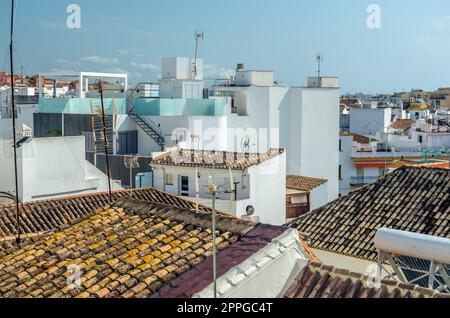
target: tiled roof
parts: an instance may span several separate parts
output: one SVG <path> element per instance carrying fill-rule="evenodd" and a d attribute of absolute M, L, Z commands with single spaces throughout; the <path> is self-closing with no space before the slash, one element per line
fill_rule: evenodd
<path fill-rule="evenodd" d="M 412 119 L 396 119 L 390 126 L 390 128 L 395 129 L 408 129 L 412 127 L 415 123 L 416 121 Z"/>
<path fill-rule="evenodd" d="M 263 224 L 258 224 L 237 242 L 230 247 L 218 253 L 216 262 L 217 277 L 220 279 L 233 268 L 235 268 L 267 246 L 272 245 L 276 246 L 268 259 L 272 260 L 275 256 L 277 252 L 280 253 L 284 252 L 280 242 L 275 243 L 274 240 L 286 232 L 286 228 L 282 227 Z M 212 268 L 212 259 L 207 260 L 169 283 L 152 297 L 157 298 L 190 298 L 195 294 L 207 288 L 212 282 L 213 273 Z M 267 259 L 264 261 L 260 255 L 257 263 L 258 267 L 263 267 L 267 263 Z M 232 282 L 236 285 L 236 279 Z M 247 273 L 252 272 L 248 269 Z"/>
<path fill-rule="evenodd" d="M 298 176 L 292 175 L 288 175 L 286 178 L 286 188 L 300 191 L 309 192 L 322 185 L 328 182 L 324 179 L 313 178 L 300 176 Z"/>
<path fill-rule="evenodd" d="M 353 135 L 353 141 L 354 141 L 360 144 L 368 144 L 375 139 L 372 138 L 372 139 L 368 137 L 362 135 L 354 134 Z"/>
<path fill-rule="evenodd" d="M 450 175 L 448 170 L 426 168 L 404 167 L 398 169 L 373 183 L 357 190 L 293 221 L 288 225 L 296 228 L 303 233 L 308 233 L 312 248 L 374 261 L 377 257 L 377 252 L 374 246 L 374 238 L 377 230 L 383 227 L 449 238 L 450 234 Z"/>
<path fill-rule="evenodd" d="M 286 298 L 448 298 L 449 296 L 430 289 L 421 288 L 415 285 L 400 283 L 388 280 L 382 280 L 380 285 L 370 289 L 369 282 L 373 282 L 373 279 L 365 275 L 338 269 L 318 263 L 311 263 L 302 270 L 284 296 Z"/>
<path fill-rule="evenodd" d="M 262 153 L 238 153 L 218 151 L 190 150 L 186 149 L 177 149 L 177 150 L 167 153 L 153 159 L 151 164 L 159 165 L 172 166 L 201 167 L 210 168 L 214 167 L 218 169 L 229 169 L 242 170 L 257 165 L 274 158 L 284 153 L 284 149 L 272 149 Z"/>
<path fill-rule="evenodd" d="M 108 193 L 96 193 L 43 201 L 32 202 L 21 205 L 21 233 L 34 235 L 43 233 L 54 230 L 66 225 L 73 224 L 89 216 L 95 214 L 96 210 L 108 204 Z M 164 205 L 187 209 L 195 209 L 195 203 L 181 199 L 170 194 L 151 188 L 134 190 L 124 191 L 117 191 L 113 193 L 113 200 L 125 197 L 130 197 Z M 15 206 L 0 206 L 0 249 L 11 247 L 16 235 L 16 225 Z M 200 205 L 199 211 L 210 211 L 210 209 Z M 29 235 L 22 235 L 25 238 Z"/>
<path fill-rule="evenodd" d="M 413 161 L 403 160 L 399 160 L 389 165 L 388 168 L 393 169 L 397 169 L 405 166 L 412 167 L 423 167 L 436 168 L 440 168 L 449 169 L 449 162 L 445 161 L 444 163 L 443 161 L 437 162 L 423 162 Z"/>
<path fill-rule="evenodd" d="M 0 297 L 59 297 L 76 297 L 80 298 L 93 297 L 147 297 L 156 292 L 168 282 L 203 262 L 212 252 L 211 213 L 196 213 L 192 211 L 128 198 L 124 198 L 113 204 L 114 208 L 106 207 L 81 222 L 40 238 L 22 248 L 16 248 L 0 253 Z M 219 215 L 217 221 L 218 236 L 217 241 L 219 251 L 227 249 L 254 227 L 253 223 Z M 73 273 L 71 269 L 75 264 L 81 271 L 81 286 L 73 288 L 66 283 Z"/>

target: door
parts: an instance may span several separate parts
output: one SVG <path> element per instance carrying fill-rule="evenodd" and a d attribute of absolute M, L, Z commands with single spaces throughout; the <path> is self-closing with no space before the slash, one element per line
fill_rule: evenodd
<path fill-rule="evenodd" d="M 121 155 L 126 155 L 137 154 L 138 152 L 138 132 L 136 131 L 125 131 L 123 132 L 119 132 L 119 145 L 117 153 Z"/>
<path fill-rule="evenodd" d="M 180 195 L 183 196 L 189 196 L 189 177 L 183 176 L 181 176 L 180 179 Z"/>

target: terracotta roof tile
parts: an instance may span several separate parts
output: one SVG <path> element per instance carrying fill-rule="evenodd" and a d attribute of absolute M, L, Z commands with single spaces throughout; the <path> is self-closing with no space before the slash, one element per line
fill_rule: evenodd
<path fill-rule="evenodd" d="M 388 168 L 393 169 L 397 169 L 405 166 L 410 167 L 421 167 L 436 168 L 440 168 L 449 169 L 450 167 L 450 163 L 448 162 L 440 161 L 442 162 L 423 162 L 413 161 L 403 160 L 399 160 L 389 165 Z"/>
<path fill-rule="evenodd" d="M 389 128 L 394 129 L 408 129 L 412 127 L 416 122 L 415 120 L 411 119 L 397 119 L 391 124 Z"/>
<path fill-rule="evenodd" d="M 450 175 L 448 170 L 427 168 L 403 167 L 387 175 L 376 182 L 359 189 L 289 223 L 289 227 L 293 227 L 302 233 L 308 233 L 311 248 L 318 249 L 373 261 L 377 260 L 377 252 L 373 242 L 377 230 L 384 227 L 435 236 L 450 238 Z"/>
<path fill-rule="evenodd" d="M 21 248 L 14 248 L 0 253 L 0 297 L 75 297 L 79 298 L 136 297 L 147 297 L 156 292 L 168 282 L 201 263 L 211 254 L 211 213 L 198 213 L 186 209 L 126 198 L 122 198 L 110 207 L 100 208 L 97 213 L 89 214 L 77 223 L 61 228 L 58 232 L 41 237 Z M 254 227 L 253 223 L 219 215 L 217 219 L 218 236 L 221 242 L 218 246 L 219 250 L 228 249 Z M 81 272 L 80 286 L 73 288 L 66 283 L 73 273 L 71 269 L 75 264 Z"/>
<path fill-rule="evenodd" d="M 373 282 L 373 279 L 365 275 L 344 270 L 337 269 L 331 266 L 324 265 L 319 263 L 311 263 L 303 269 L 294 281 L 284 296 L 286 298 L 442 298 L 448 297 L 445 295 L 433 290 L 426 289 L 410 284 L 404 284 L 393 281 L 383 280 L 380 282 L 380 286 L 369 286 L 369 282 Z"/>
<path fill-rule="evenodd" d="M 324 179 L 313 178 L 300 176 L 291 175 L 288 175 L 286 179 L 286 188 L 289 189 L 307 192 L 309 192 L 322 185 L 328 182 Z"/>
<path fill-rule="evenodd" d="M 186 149 L 177 149 L 177 150 L 167 153 L 153 159 L 152 164 L 156 165 L 175 166 L 198 167 L 212 168 L 213 166 L 218 169 L 230 169 L 241 170 L 246 169 L 252 166 L 257 165 L 274 158 L 284 153 L 284 149 L 272 149 L 262 153 L 238 153 L 218 151 L 190 150 Z"/>
<path fill-rule="evenodd" d="M 108 204 L 108 193 L 97 193 L 92 194 L 73 196 L 63 198 L 25 203 L 21 205 L 21 228 L 22 238 L 28 239 L 45 234 L 47 232 L 56 230 L 61 227 L 76 223 L 76 222 L 94 214 L 96 210 Z M 126 197 L 130 197 L 164 205 L 188 209 L 195 209 L 195 203 L 188 201 L 167 193 L 151 188 L 143 189 L 119 191 L 113 192 L 113 199 L 115 200 Z M 15 206 L 0 206 L 0 250 L 11 247 L 11 243 L 15 240 L 16 230 L 16 225 Z M 198 210 L 206 212 L 211 210 L 209 208 L 200 205 Z"/>

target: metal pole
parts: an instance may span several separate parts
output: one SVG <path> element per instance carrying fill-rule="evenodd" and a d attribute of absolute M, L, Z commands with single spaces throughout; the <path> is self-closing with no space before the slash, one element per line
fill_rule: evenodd
<path fill-rule="evenodd" d="M 104 106 L 103 90 L 101 80 L 99 80 L 99 84 L 101 101 L 101 116 L 103 129 L 104 141 L 105 154 L 106 162 L 106 167 L 108 179 L 109 201 L 112 202 L 112 198 L 111 179 L 110 168 L 109 157 L 109 153 L 107 135 L 107 131 Z"/>
<path fill-rule="evenodd" d="M 132 166 L 132 158 L 130 158 L 130 177 L 129 175 L 130 181 L 130 189 L 133 189 L 133 181 L 132 174 L 133 176 L 132 169 L 133 169 Z"/>
<path fill-rule="evenodd" d="M 194 79 L 198 78 L 197 77 L 197 62 L 198 46 L 198 33 L 196 32 L 195 34 L 196 42 L 194 58 L 194 74 L 195 78 Z"/>
<path fill-rule="evenodd" d="M 319 57 L 318 60 L 318 87 L 319 89 L 321 85 L 320 84 L 320 80 L 321 82 L 320 77 L 321 70 L 320 68 L 321 64 L 320 66 L 321 62 L 321 57 Z"/>
<path fill-rule="evenodd" d="M 16 220 L 16 228 L 17 234 L 16 243 L 19 244 L 21 243 L 20 218 L 19 197 L 18 181 L 17 152 L 16 120 L 15 94 L 14 75 L 13 50 L 13 44 L 14 22 L 14 16 L 15 2 L 16 1 L 12 0 L 11 5 L 11 18 L 10 41 L 10 68 L 11 88 L 12 110 L 12 120 L 13 138 L 13 142 L 15 182 Z"/>
<path fill-rule="evenodd" d="M 215 209 L 216 201 L 216 192 L 213 192 L 213 196 L 212 219 L 212 223 L 213 251 L 213 277 L 214 295 L 214 299 L 217 299 L 217 256 L 216 235 L 216 207 Z"/>

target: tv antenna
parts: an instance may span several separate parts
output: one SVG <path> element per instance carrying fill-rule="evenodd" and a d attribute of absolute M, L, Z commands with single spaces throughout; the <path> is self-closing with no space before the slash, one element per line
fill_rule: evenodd
<path fill-rule="evenodd" d="M 318 66 L 317 72 L 318 74 L 318 80 L 317 85 L 318 83 L 318 88 L 320 88 L 321 76 L 321 64 L 323 63 L 324 59 L 323 54 L 321 53 L 316 53 L 316 55 L 315 59 Z"/>
<path fill-rule="evenodd" d="M 204 32 L 202 31 L 196 31 L 195 34 L 195 42 L 196 40 L 195 49 L 194 59 L 193 68 L 193 79 L 197 79 L 197 64 L 198 48 L 199 42 L 200 40 L 204 40 Z"/>
<path fill-rule="evenodd" d="M 111 204 L 112 202 L 112 195 L 111 176 L 109 154 L 107 135 L 106 115 L 104 105 L 104 93 L 103 89 L 102 80 L 99 80 L 98 83 L 101 102 L 101 108 L 100 113 L 102 124 L 103 137 L 105 153 L 106 162 L 106 166 L 108 181 L 108 188 L 109 200 Z"/>
<path fill-rule="evenodd" d="M 124 157 L 124 166 L 129 169 L 129 175 L 130 189 L 133 189 L 133 169 L 137 169 L 140 168 L 139 159 L 139 157 L 137 156 L 130 155 Z"/>
<path fill-rule="evenodd" d="M 15 195 L 16 217 L 16 222 L 17 232 L 16 243 L 19 244 L 21 243 L 20 218 L 19 196 L 18 181 L 18 170 L 17 149 L 18 147 L 16 131 L 16 115 L 14 75 L 14 69 L 13 52 L 14 48 L 13 44 L 14 28 L 14 19 L 15 1 L 13 0 L 11 2 L 11 17 L 10 40 L 9 50 L 10 52 L 10 66 L 11 88 L 11 97 L 12 119 L 13 141 L 14 169 L 15 177 Z"/>

